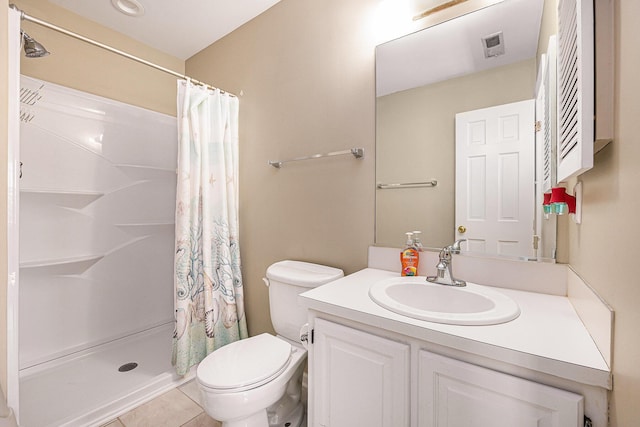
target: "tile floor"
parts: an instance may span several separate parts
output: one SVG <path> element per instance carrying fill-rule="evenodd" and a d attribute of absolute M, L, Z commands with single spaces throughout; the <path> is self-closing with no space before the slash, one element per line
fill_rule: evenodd
<path fill-rule="evenodd" d="M 205 413 L 199 402 L 199 393 L 195 381 L 191 381 L 186 384 L 163 394 L 152 400 L 128 412 L 102 427 L 220 427 L 221 423 L 214 420 Z"/>

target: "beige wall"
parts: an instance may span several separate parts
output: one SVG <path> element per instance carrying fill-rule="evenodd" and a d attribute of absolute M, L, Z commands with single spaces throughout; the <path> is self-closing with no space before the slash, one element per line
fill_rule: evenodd
<path fill-rule="evenodd" d="M 454 241 L 455 165 L 455 114 L 462 112 L 530 99 L 534 97 L 536 73 L 535 58 L 528 60 L 421 87 L 376 98 L 376 183 L 415 182 L 436 179 L 438 183 L 437 187 L 396 190 L 377 190 L 376 201 L 376 245 L 399 247 L 405 243 L 405 231 L 422 230 L 422 243 L 428 247 L 443 247 Z"/>
<path fill-rule="evenodd" d="M 638 76 L 640 65 L 637 42 L 640 38 L 640 27 L 636 19 L 640 14 L 640 1 L 615 0 L 616 19 L 615 26 L 615 85 L 615 136 L 612 144 L 596 155 L 594 168 L 580 177 L 583 182 L 584 197 L 582 225 L 569 224 L 569 262 L 583 279 L 593 287 L 615 310 L 615 323 L 613 360 L 614 388 L 611 405 L 611 425 L 619 427 L 636 426 L 640 419 L 640 277 L 639 249 L 640 232 L 637 226 L 640 209 L 640 134 L 637 129 L 640 116 L 640 80 Z"/>
<path fill-rule="evenodd" d="M 283 0 L 265 13 L 187 61 L 187 72 L 195 78 L 210 82 L 237 94 L 244 93 L 240 98 L 240 234 L 248 325 L 251 335 L 272 330 L 269 313 L 267 289 L 261 279 L 270 263 L 284 259 L 304 260 L 339 267 L 350 273 L 367 266 L 367 246 L 373 243 L 374 181 L 374 35 L 370 32 L 369 20 L 378 0 L 333 0 L 313 1 Z M 364 146 L 365 159 L 357 160 L 350 156 L 314 160 L 289 164 L 279 170 L 267 165 L 267 161 L 345 149 Z"/>
<path fill-rule="evenodd" d="M 32 59 L 23 57 L 21 64 L 21 73 L 33 77 L 120 101 L 172 115 L 176 115 L 176 78 L 169 75 L 62 34 L 29 22 L 22 21 L 22 27 L 27 33 L 45 46 L 52 54 L 44 58 Z M 184 73 L 184 61 L 158 51 L 128 37 L 65 10 L 48 1 L 38 0 L 12 0 L 20 9 L 33 16 L 54 24 L 181 73 Z"/>

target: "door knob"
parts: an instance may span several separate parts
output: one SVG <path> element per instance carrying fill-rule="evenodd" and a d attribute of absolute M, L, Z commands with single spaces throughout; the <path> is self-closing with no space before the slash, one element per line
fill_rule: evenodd
<path fill-rule="evenodd" d="M 466 231 L 466 227 L 462 225 L 458 226 L 457 230 L 460 234 L 464 234 Z"/>

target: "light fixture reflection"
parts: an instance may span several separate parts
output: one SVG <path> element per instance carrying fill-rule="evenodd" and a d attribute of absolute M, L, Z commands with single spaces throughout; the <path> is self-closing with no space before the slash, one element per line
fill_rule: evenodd
<path fill-rule="evenodd" d="M 376 44 L 384 43 L 412 32 L 415 26 L 412 20 L 411 0 L 382 0 L 378 5 L 375 18 L 374 31 Z"/>

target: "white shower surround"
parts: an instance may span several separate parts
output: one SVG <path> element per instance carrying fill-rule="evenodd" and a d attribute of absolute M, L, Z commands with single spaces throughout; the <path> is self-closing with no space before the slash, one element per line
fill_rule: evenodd
<path fill-rule="evenodd" d="M 137 334 L 166 336 L 166 352 L 157 352 L 158 366 L 166 366 L 168 382 L 181 380 L 171 375 L 170 353 L 173 325 L 173 259 L 177 137 L 176 118 L 26 77 L 22 77 L 21 86 L 37 92 L 40 97 L 32 106 L 21 102 L 21 113 L 34 115 L 32 120 L 21 124 L 21 155 L 23 177 L 20 181 L 20 393 L 22 420 L 31 418 L 22 409 L 36 409 L 27 402 L 33 395 L 33 380 L 37 377 L 45 378 L 47 368 L 58 369 L 66 362 L 88 363 L 88 354 L 99 357 L 100 350 L 114 347 L 114 341 Z M 130 375 L 116 372 L 120 363 L 140 361 L 104 359 L 119 376 Z M 151 382 L 158 369 L 151 369 L 148 378 L 140 378 L 140 387 Z M 86 380 L 87 392 L 101 385 Z M 93 409 L 110 402 L 93 403 Z M 145 371 L 142 365 L 131 373 Z M 74 407 L 75 416 L 82 411 Z"/>

